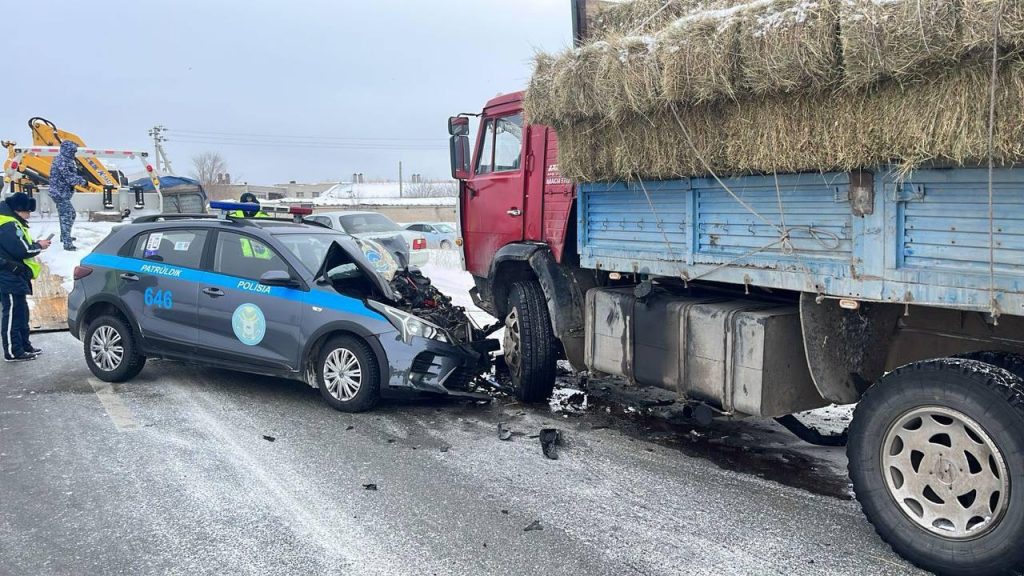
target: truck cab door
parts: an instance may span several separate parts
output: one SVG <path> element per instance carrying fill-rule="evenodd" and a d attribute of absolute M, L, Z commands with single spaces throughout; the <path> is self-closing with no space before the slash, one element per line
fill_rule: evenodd
<path fill-rule="evenodd" d="M 524 148 L 524 123 L 521 111 L 515 110 L 507 113 L 495 112 L 484 117 L 481 122 L 472 176 L 463 188 L 462 231 L 467 270 L 475 276 L 486 277 L 495 254 L 503 245 L 524 240 L 525 190 L 524 164 L 526 156 Z"/>

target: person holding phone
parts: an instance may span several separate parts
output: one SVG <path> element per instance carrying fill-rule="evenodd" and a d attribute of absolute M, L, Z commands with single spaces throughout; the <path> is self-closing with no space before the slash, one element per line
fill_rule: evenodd
<path fill-rule="evenodd" d="M 36 207 L 36 200 L 19 191 L 0 202 L 0 306 L 2 310 L 0 317 L 0 344 L 2 344 L 4 361 L 15 362 L 35 359 L 42 350 L 36 348 L 29 342 L 29 312 L 27 298 L 32 292 L 32 281 L 40 275 L 41 267 L 35 256 L 50 246 L 49 238 L 34 242 L 29 231 L 28 221 Z"/>

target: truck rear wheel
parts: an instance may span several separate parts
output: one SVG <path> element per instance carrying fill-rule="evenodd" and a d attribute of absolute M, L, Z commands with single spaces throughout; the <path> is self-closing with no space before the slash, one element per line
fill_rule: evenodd
<path fill-rule="evenodd" d="M 1001 368 L 972 359 L 938 359 L 911 364 L 888 374 L 866 392 L 856 409 L 849 431 L 849 472 L 858 501 L 879 535 L 898 553 L 920 567 L 942 574 L 999 574 L 1024 567 L 1024 471 L 1024 380 Z"/>
<path fill-rule="evenodd" d="M 515 396 L 523 402 L 540 402 L 549 398 L 554 386 L 557 359 L 554 336 L 544 294 L 538 283 L 533 281 L 522 281 L 513 283 L 509 291 L 508 310 L 505 321 L 504 354 L 511 377 Z"/>

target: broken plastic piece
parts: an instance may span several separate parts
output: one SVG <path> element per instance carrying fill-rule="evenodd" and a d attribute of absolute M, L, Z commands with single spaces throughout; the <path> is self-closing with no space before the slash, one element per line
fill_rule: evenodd
<path fill-rule="evenodd" d="M 558 455 L 556 446 L 561 443 L 561 435 L 559 430 L 554 428 L 546 428 L 541 429 L 539 437 L 543 453 L 547 458 L 555 460 L 558 459 Z"/>
<path fill-rule="evenodd" d="M 364 489 L 367 490 L 372 491 L 376 491 L 378 486 L 374 483 L 370 483 L 368 484 L 363 484 Z"/>
<path fill-rule="evenodd" d="M 512 435 L 512 431 L 505 427 L 505 422 L 499 422 L 497 426 L 498 435 L 499 439 L 503 441 L 507 441 L 511 439 Z"/>
<path fill-rule="evenodd" d="M 535 520 L 523 529 L 526 531 L 532 531 L 543 530 L 543 526 L 539 520 Z"/>

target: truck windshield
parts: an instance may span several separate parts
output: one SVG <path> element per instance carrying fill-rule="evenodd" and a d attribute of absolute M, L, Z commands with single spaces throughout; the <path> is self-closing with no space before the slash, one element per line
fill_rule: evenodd
<path fill-rule="evenodd" d="M 389 232 L 396 232 L 402 230 L 397 224 L 382 214 L 372 213 L 365 214 L 352 214 L 339 216 L 339 220 L 344 230 L 350 234 L 359 234 Z"/>

